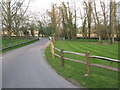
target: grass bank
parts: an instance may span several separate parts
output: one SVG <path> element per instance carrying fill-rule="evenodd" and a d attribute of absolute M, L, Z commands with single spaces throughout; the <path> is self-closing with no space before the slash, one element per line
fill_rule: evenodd
<path fill-rule="evenodd" d="M 48 47 L 45 52 L 46 57 L 51 66 L 62 76 L 66 79 L 69 80 L 73 80 L 78 82 L 81 86 L 89 88 L 118 88 L 118 84 L 120 84 L 118 81 L 118 72 L 113 71 L 106 69 L 91 66 L 90 76 L 88 77 L 85 76 L 86 70 L 86 65 L 76 62 L 69 61 L 65 60 L 65 66 L 63 67 L 61 67 L 61 62 L 60 58 L 56 57 L 54 58 L 56 59 L 52 60 L 50 52 L 50 47 Z M 114 44 L 113 45 L 104 43 L 105 44 L 100 44 L 95 41 L 92 42 L 92 40 L 88 42 L 88 40 L 59 40 L 55 42 L 55 47 L 60 48 L 58 49 L 63 49 L 67 51 L 72 51 L 76 52 L 85 53 L 86 51 L 90 51 L 90 54 L 93 55 L 101 56 L 116 59 L 118 59 L 118 46 L 117 42 Z M 114 67 L 118 67 L 118 64 L 113 62 L 111 66 L 109 61 L 108 61 L 97 59 L 90 59 L 91 63 L 102 64 L 102 65 L 106 65 Z M 86 61 L 85 57 L 81 56 L 73 55 L 69 54 L 65 54 L 65 58 L 66 57 L 83 61 Z M 55 51 L 57 54 L 61 54 L 59 52 Z"/>
<path fill-rule="evenodd" d="M 8 37 L 3 37 L 2 40 L 2 48 L 4 48 L 15 45 L 21 43 L 26 42 L 32 40 L 28 38 L 22 38 L 12 37 L 10 42 Z"/>
<path fill-rule="evenodd" d="M 25 39 L 20 38 L 22 39 L 18 38 L 12 38 L 12 41 L 11 39 L 12 43 L 11 41 L 10 43 L 8 38 L 3 38 L 2 43 L 2 48 L 4 48 L 18 44 L 23 43 L 24 42 L 29 42 L 20 45 L 15 46 L 10 48 L 8 48 L 4 50 L 2 50 L 2 53 L 15 49 L 21 47 L 31 44 L 37 41 L 38 40 L 34 40 L 32 41 L 31 40 L 32 39 L 27 39 L 23 38 Z M 27 41 L 30 41 L 32 42 L 30 42 Z"/>

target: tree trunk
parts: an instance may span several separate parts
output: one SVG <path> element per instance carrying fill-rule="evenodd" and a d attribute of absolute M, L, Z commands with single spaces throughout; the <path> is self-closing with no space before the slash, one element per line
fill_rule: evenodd
<path fill-rule="evenodd" d="M 99 37 L 99 42 L 102 43 L 102 38 L 100 34 Z"/>

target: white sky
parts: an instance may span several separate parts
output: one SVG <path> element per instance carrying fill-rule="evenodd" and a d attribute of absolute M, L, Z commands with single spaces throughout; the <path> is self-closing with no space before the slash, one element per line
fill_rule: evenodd
<path fill-rule="evenodd" d="M 32 11 L 37 11 L 42 9 L 49 9 L 50 8 L 51 3 L 56 3 L 56 4 L 60 4 L 61 1 L 67 2 L 68 1 L 68 2 L 71 2 L 74 1 L 74 0 L 31 0 L 30 7 L 29 9 L 31 9 Z M 83 0 L 75 0 L 76 4 L 79 4 L 84 1 Z M 109 0 L 103 0 L 103 1 L 109 2 Z M 116 2 L 120 1 L 120 0 L 116 0 Z M 96 1 L 99 1 L 99 0 L 96 0 Z M 89 0 L 90 1 L 90 0 Z M 102 1 L 102 0 L 101 0 Z"/>
<path fill-rule="evenodd" d="M 83 2 L 83 0 L 31 0 L 31 2 L 28 11 L 31 11 L 35 13 L 39 12 L 39 13 L 43 13 L 41 11 L 47 10 L 47 9 L 50 10 L 51 6 L 52 3 L 56 3 L 58 6 L 62 1 L 71 3 L 75 1 L 76 2 L 76 8 L 79 9 L 79 10 L 77 10 L 79 15 L 78 16 L 80 16 L 80 14 L 79 14 L 79 10 L 84 10 L 80 12 L 83 12 L 85 10 L 83 9 L 82 2 Z M 96 4 L 98 7 L 97 7 L 97 10 L 101 10 L 101 7 L 99 7 L 99 2 L 100 0 L 96 0 Z M 80 24 L 78 26 L 80 26 L 82 24 L 78 18 L 78 23 Z M 106 2 L 106 4 L 109 4 L 109 0 L 104 0 Z M 119 2 L 120 0 L 116 0 L 116 2 Z M 86 1 L 88 1 L 86 0 Z M 27 0 L 26 0 L 27 1 Z M 90 0 L 89 0 L 90 1 Z M 101 1 L 102 1 L 102 0 Z M 98 4 L 98 5 L 97 4 Z"/>
<path fill-rule="evenodd" d="M 71 2 L 74 0 L 31 0 L 31 1 L 30 5 L 29 10 L 34 11 L 34 12 L 37 11 L 45 9 L 46 11 L 46 9 L 50 9 L 51 8 L 51 4 L 54 3 L 58 5 L 63 1 L 66 2 L 68 1 Z M 76 0 L 74 1 L 78 1 L 80 0 Z"/>

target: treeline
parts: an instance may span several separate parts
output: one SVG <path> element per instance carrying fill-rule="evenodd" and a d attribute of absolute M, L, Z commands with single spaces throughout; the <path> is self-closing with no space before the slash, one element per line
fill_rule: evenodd
<path fill-rule="evenodd" d="M 31 16 L 32 13 L 29 13 L 28 15 L 27 10 L 29 6 L 30 2 L 30 0 L 27 5 L 23 9 L 24 4 L 24 1 L 14 1 L 12 2 L 8 0 L 8 2 L 1 2 L 1 10 L 2 8 L 1 17 L 2 25 L 3 37 L 5 34 L 6 36 L 5 31 L 7 31 L 7 36 L 11 37 L 12 33 L 13 34 L 17 36 L 35 36 L 35 31 L 37 31 L 38 36 L 52 36 L 56 38 L 57 39 L 61 37 L 63 38 L 70 39 L 75 39 L 77 38 L 77 34 L 82 34 L 82 37 L 85 38 L 91 38 L 93 33 L 94 34 L 98 36 L 96 37 L 100 39 L 98 40 L 102 43 L 103 39 L 109 40 L 112 44 L 114 41 L 114 37 L 119 38 L 120 36 L 120 24 L 118 20 L 117 11 L 118 3 L 115 2 L 115 0 L 110 0 L 109 3 L 109 4 L 104 2 L 106 1 L 100 1 L 102 0 L 96 1 L 94 0 L 90 2 L 85 1 L 81 2 L 80 9 L 77 9 L 76 4 L 79 1 L 75 2 L 76 1 L 72 2 L 61 2 L 61 4 L 60 5 L 54 4 L 53 3 L 50 10 L 45 10 L 44 9 L 45 13 L 36 15 Z M 79 22 L 83 22 L 82 23 L 81 27 L 78 27 Z M 99 11 L 98 9 L 99 7 Z"/>
<path fill-rule="evenodd" d="M 52 30 L 51 31 L 54 37 L 56 38 L 63 37 L 69 39 L 76 39 L 77 37 L 77 33 L 81 33 L 84 39 L 85 38 L 90 38 L 92 34 L 96 34 L 99 39 L 99 40 L 102 44 L 103 39 L 110 40 L 111 44 L 112 42 L 113 44 L 115 36 L 117 38 L 119 38 L 120 36 L 120 23 L 118 21 L 117 11 L 118 3 L 115 2 L 115 0 L 110 0 L 109 3 L 109 4 L 104 2 L 106 1 L 101 1 L 101 0 L 96 2 L 95 0 L 94 0 L 90 2 L 83 1 L 85 2 L 82 2 L 83 12 L 82 11 L 80 8 L 79 10 L 75 8 L 76 5 L 74 1 L 71 6 L 68 1 L 66 4 L 65 2 L 61 2 L 61 4 L 59 6 L 55 4 L 52 4 L 51 11 L 47 11 L 48 15 L 50 18 L 48 26 L 51 27 Z M 78 17 L 81 19 L 78 19 L 82 22 L 82 26 L 80 27 L 81 28 L 77 27 L 77 23 Z M 95 5 L 99 3 L 99 7 L 98 5 Z M 80 12 L 78 16 L 78 11 Z M 98 7 L 99 9 L 99 10 L 97 9 Z"/>

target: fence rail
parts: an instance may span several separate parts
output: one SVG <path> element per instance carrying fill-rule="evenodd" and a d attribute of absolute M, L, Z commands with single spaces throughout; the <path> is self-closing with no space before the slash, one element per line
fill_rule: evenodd
<path fill-rule="evenodd" d="M 116 62 L 120 63 L 120 60 L 113 59 L 104 57 L 91 55 L 91 56 L 88 57 L 95 58 L 105 60 L 109 61 Z"/>
<path fill-rule="evenodd" d="M 113 59 L 104 57 L 92 55 L 90 55 L 87 57 L 93 58 L 105 60 L 115 62 L 119 62 L 120 64 L 120 60 Z M 68 51 L 62 51 L 65 53 L 78 55 L 82 56 L 86 56 L 87 55 L 83 53 L 79 53 Z M 61 51 L 61 50 L 57 48 L 53 48 L 56 49 L 54 50 Z"/>
<path fill-rule="evenodd" d="M 91 55 L 88 54 L 91 52 L 87 51 L 86 54 L 82 53 L 73 52 L 69 51 L 64 51 L 62 48 L 61 50 L 53 46 L 55 45 L 51 42 L 51 49 L 52 57 L 56 56 L 60 58 L 61 58 L 61 63 L 63 67 L 64 65 L 64 60 L 67 60 L 77 62 L 84 64 L 86 64 L 86 75 L 89 76 L 90 72 L 90 66 L 93 66 L 107 69 L 115 71 L 120 72 L 120 69 L 118 68 L 108 66 L 99 64 L 96 64 L 90 63 L 90 59 L 88 58 L 94 58 L 104 60 L 111 61 L 111 64 L 113 62 L 120 63 L 120 60 L 113 59 L 99 56 Z M 86 58 L 86 62 L 78 60 L 68 58 L 64 57 L 64 53 L 72 54 L 81 56 L 85 56 Z M 61 54 L 61 55 L 56 54 L 54 50 L 56 50 L 62 53 Z"/>

